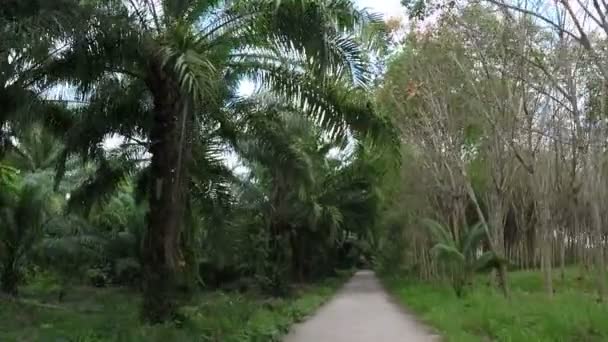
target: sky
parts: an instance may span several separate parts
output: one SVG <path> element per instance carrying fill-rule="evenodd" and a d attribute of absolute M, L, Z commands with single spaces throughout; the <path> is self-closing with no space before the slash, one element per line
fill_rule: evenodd
<path fill-rule="evenodd" d="M 400 3 L 400 0 L 354 0 L 358 5 L 363 8 L 367 8 L 374 12 L 381 13 L 384 15 L 385 19 L 391 18 L 393 17 L 404 16 L 404 10 Z"/>

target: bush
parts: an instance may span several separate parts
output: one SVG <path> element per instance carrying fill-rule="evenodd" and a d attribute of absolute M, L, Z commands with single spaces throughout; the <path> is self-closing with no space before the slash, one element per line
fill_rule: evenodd
<path fill-rule="evenodd" d="M 85 278 L 86 276 L 87 281 L 91 286 L 98 287 L 104 287 L 107 285 L 108 281 L 107 274 L 108 273 L 103 270 L 98 268 L 94 268 L 86 271 Z"/>

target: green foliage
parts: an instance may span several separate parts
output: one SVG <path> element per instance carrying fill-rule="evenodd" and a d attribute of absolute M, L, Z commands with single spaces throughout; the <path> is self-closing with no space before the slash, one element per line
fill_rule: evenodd
<path fill-rule="evenodd" d="M 455 5 L 455 1 L 449 0 L 401 0 L 401 4 L 407 9 L 410 19 L 423 20 L 436 13 L 443 10 L 449 10 Z"/>
<path fill-rule="evenodd" d="M 245 129 L 241 143 L 237 147 L 246 164 L 252 172 L 240 185 L 242 192 L 236 203 L 248 217 L 259 217 L 257 224 L 268 227 L 266 231 L 254 236 L 258 250 L 255 272 L 262 286 L 276 293 L 285 293 L 288 278 L 294 278 L 301 281 L 331 273 L 338 263 L 345 261 L 355 265 L 357 256 L 348 261 L 348 252 L 354 252 L 352 240 L 367 240 L 373 226 L 381 199 L 376 184 L 382 171 L 376 165 L 377 157 L 370 151 L 382 151 L 379 147 L 374 149 L 362 142 L 356 146 L 354 151 L 347 153 L 337 140 L 327 138 L 319 128 L 291 108 L 287 108 L 267 97 L 262 108 L 259 103 L 244 120 Z M 330 156 L 329 151 L 336 151 L 344 155 L 342 161 Z"/>
<path fill-rule="evenodd" d="M 36 243 L 41 239 L 44 222 L 49 213 L 48 200 L 48 192 L 37 184 L 22 180 L 14 187 L 5 187 L 0 190 L 2 192 L 0 206 L 0 280 L 3 291 L 10 294 L 16 294 L 18 285 L 22 280 L 22 272 L 29 262 L 28 258 Z"/>
<path fill-rule="evenodd" d="M 494 252 L 488 251 L 482 253 L 479 248 L 482 241 L 487 238 L 487 233 L 485 228 L 481 222 L 459 233 L 460 237 L 456 239 L 449 229 L 433 219 L 424 219 L 423 223 L 429 230 L 433 238 L 435 245 L 430 249 L 432 254 L 448 267 L 448 271 L 452 279 L 453 286 L 458 296 L 462 296 L 464 288 L 470 280 L 473 273 L 491 267 L 498 266 L 499 261 Z"/>
<path fill-rule="evenodd" d="M 458 298 L 446 285 L 423 283 L 406 277 L 396 277 L 385 279 L 386 286 L 402 303 L 412 310 L 424 321 L 437 329 L 440 334 L 448 341 L 483 341 L 487 340 L 502 341 L 603 341 L 608 338 L 608 330 L 603 322 L 608 318 L 608 308 L 603 304 L 595 302 L 593 294 L 593 286 L 588 279 L 580 278 L 576 269 L 569 269 L 564 279 L 558 276 L 553 279 L 556 291 L 553 298 L 546 297 L 543 292 L 542 276 L 537 272 L 525 271 L 510 274 L 511 298 L 507 299 L 494 289 L 486 284 L 488 278 L 477 277 L 476 284 L 466 298 Z"/>
<path fill-rule="evenodd" d="M 21 2 L 9 1 L 0 12 L 0 128 L 0 195 L 2 254 L 9 255 L 2 270 L 22 271 L 27 264 L 34 274 L 51 272 L 60 284 L 60 301 L 80 284 L 142 286 L 148 303 L 159 304 L 143 312 L 153 322 L 165 320 L 175 313 L 172 296 L 178 289 L 192 291 L 209 279 L 225 282 L 221 274 L 231 273 L 240 280 L 257 279 L 257 286 L 290 291 L 292 282 L 321 278 L 334 273 L 336 266 L 350 263 L 366 250 L 381 199 L 376 185 L 383 168 L 375 166 L 374 153 L 397 140 L 390 121 L 376 110 L 368 91 L 373 84 L 374 51 L 383 49 L 387 39 L 382 19 L 347 0 L 217 1 L 172 0 L 156 1 L 59 1 L 51 4 L 30 0 Z M 238 174 L 226 166 L 226 152 L 235 152 L 246 171 Z M 254 81 L 258 91 L 244 99 L 239 96 L 239 84 L 246 80 Z M 47 199 L 38 203 L 22 184 L 37 184 Z M 198 276 L 205 268 L 215 274 Z M 269 331 L 258 339 L 272 339 Z"/>
<path fill-rule="evenodd" d="M 88 220 L 74 214 L 53 217 L 46 224 L 40 241 L 35 248 L 33 259 L 37 265 L 47 270 L 52 270 L 61 276 L 61 282 L 64 287 L 78 279 L 87 278 L 91 285 L 104 286 L 112 283 L 116 284 L 133 285 L 140 279 L 141 274 L 140 246 L 145 224 L 144 220 L 145 210 L 142 206 L 136 204 L 132 195 L 128 192 L 122 192 L 109 199 L 107 205 L 94 207 Z"/>
<path fill-rule="evenodd" d="M 3 189 L 7 189 L 10 191 L 14 190 L 15 185 L 17 177 L 16 177 L 19 172 L 19 170 L 11 166 L 0 163 L 0 184 Z M 2 196 L 7 196 L 8 192 L 1 192 L 5 194 Z M 4 201 L 8 201 L 5 198 Z"/>
<path fill-rule="evenodd" d="M 0 304 L 0 339 L 4 341 L 41 340 L 100 341 L 157 341 L 169 338 L 179 341 L 213 341 L 254 342 L 279 341 L 293 323 L 301 320 L 311 313 L 330 297 L 342 282 L 341 278 L 330 279 L 301 289 L 292 298 L 269 300 L 251 293 L 247 294 L 214 292 L 198 295 L 191 304 L 182 309 L 182 320 L 155 326 L 142 326 L 138 321 L 138 310 L 139 296 L 131 291 L 117 288 L 99 289 L 75 287 L 65 297 L 64 301 L 59 304 L 47 295 L 49 287 L 40 283 L 45 280 L 39 278 L 23 289 L 23 297 L 14 301 L 2 299 Z"/>

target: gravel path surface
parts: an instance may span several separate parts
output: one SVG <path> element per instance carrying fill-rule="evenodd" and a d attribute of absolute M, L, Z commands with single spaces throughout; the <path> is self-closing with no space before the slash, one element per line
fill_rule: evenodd
<path fill-rule="evenodd" d="M 438 336 L 434 335 L 391 300 L 372 271 L 359 271 L 337 294 L 334 298 L 320 308 L 316 314 L 306 321 L 295 326 L 283 342 L 414 342 L 439 341 Z"/>

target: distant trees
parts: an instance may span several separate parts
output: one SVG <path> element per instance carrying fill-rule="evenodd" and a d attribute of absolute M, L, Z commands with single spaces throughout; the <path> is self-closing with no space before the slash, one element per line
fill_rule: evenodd
<path fill-rule="evenodd" d="M 548 296 L 553 294 L 552 268 L 558 264 L 563 271 L 566 264 L 597 265 L 600 272 L 604 272 L 606 234 L 602 223 L 605 218 L 600 209 L 605 170 L 601 166 L 605 161 L 604 83 L 601 69 L 605 59 L 594 47 L 601 46 L 603 39 L 591 33 L 604 27 L 590 28 L 591 14 L 599 18 L 591 3 L 581 10 L 583 15 L 572 17 L 567 3 L 557 2 L 555 21 L 550 10 L 547 19 L 540 12 L 496 2 L 499 6 L 480 4 L 455 6 L 441 14 L 437 22 L 410 33 L 401 52 L 391 62 L 383 85 L 378 94 L 378 101 L 400 126 L 405 158 L 411 160 L 415 168 L 404 169 L 402 180 L 411 175 L 420 180 L 415 186 L 408 182 L 401 191 L 425 197 L 424 206 L 418 206 L 410 214 L 419 217 L 436 217 L 446 225 L 456 242 L 470 223 L 485 219 L 489 229 L 483 250 L 494 250 L 513 267 L 542 267 Z M 404 230 L 417 232 L 408 244 L 415 253 L 422 253 L 411 268 L 425 268 L 419 274 L 438 273 L 425 255 L 432 244 L 426 239 L 427 249 L 416 247 L 422 227 L 415 223 Z M 408 208 L 396 203 L 387 213 Z M 576 22 L 586 16 L 588 24 L 578 27 Z"/>

